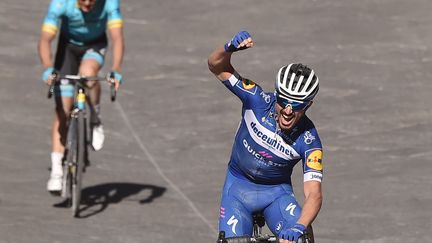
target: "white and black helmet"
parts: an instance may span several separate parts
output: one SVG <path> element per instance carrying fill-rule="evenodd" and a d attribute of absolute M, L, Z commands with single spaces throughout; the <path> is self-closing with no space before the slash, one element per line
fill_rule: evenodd
<path fill-rule="evenodd" d="M 319 80 L 312 69 L 300 63 L 294 63 L 284 66 L 279 69 L 276 79 L 276 82 L 275 86 L 277 95 L 282 98 L 301 103 L 311 101 L 315 96 L 318 92 L 319 88 Z"/>

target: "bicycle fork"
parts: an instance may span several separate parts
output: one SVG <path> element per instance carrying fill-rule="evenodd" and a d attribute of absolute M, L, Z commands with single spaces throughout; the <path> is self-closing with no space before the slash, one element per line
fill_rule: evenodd
<path fill-rule="evenodd" d="M 77 120 L 79 109 L 75 108 L 71 113 L 68 128 L 65 156 L 63 162 L 63 170 L 62 191 L 61 196 L 64 198 L 68 198 L 70 195 L 70 191 L 72 183 L 73 176 L 76 172 L 77 157 L 75 152 L 77 149 Z"/>

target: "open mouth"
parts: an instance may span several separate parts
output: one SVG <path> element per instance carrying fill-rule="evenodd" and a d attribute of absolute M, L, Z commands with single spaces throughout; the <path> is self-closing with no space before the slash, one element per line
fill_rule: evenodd
<path fill-rule="evenodd" d="M 281 125 L 289 127 L 293 121 L 295 116 L 293 115 L 295 114 L 286 115 L 288 114 L 281 114 L 280 119 Z"/>
<path fill-rule="evenodd" d="M 90 12 L 91 8 L 90 7 L 86 7 L 85 6 L 81 7 L 81 9 L 82 11 L 88 13 L 86 12 Z"/>

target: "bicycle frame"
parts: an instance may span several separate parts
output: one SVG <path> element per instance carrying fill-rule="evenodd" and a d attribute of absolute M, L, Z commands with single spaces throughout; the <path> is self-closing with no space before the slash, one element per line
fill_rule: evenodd
<path fill-rule="evenodd" d="M 81 197 L 81 191 L 82 175 L 85 169 L 87 158 L 87 118 L 86 105 L 87 101 L 86 90 L 88 88 L 86 84 L 87 81 L 97 81 L 104 80 L 104 78 L 92 77 L 87 77 L 89 78 L 73 75 L 67 75 L 57 79 L 56 82 L 71 83 L 74 85 L 73 107 L 72 109 L 68 126 L 66 149 L 63 164 L 63 170 L 62 189 L 61 196 L 69 201 L 74 218 L 78 216 Z M 114 87 L 111 85 L 111 100 L 114 101 L 116 93 Z M 48 98 L 50 98 L 54 90 L 55 82 L 49 89 Z M 92 115 L 92 111 L 88 114 Z"/>
<path fill-rule="evenodd" d="M 83 174 L 85 166 L 85 162 L 87 159 L 87 130 L 86 97 L 84 80 L 80 79 L 79 81 L 74 82 L 75 91 L 74 96 L 74 105 L 70 116 L 66 149 L 68 154 L 65 162 L 63 166 L 64 168 L 62 195 L 70 200 L 69 202 L 74 217 L 78 216 L 81 197 L 82 174 Z"/>

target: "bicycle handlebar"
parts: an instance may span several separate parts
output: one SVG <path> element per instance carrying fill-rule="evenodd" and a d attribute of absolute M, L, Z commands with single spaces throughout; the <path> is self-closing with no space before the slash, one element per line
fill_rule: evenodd
<path fill-rule="evenodd" d="M 111 97 L 111 101 L 114 102 L 116 98 L 116 90 L 114 84 L 111 83 L 111 90 L 110 88 L 111 93 L 110 91 Z M 109 79 L 114 79 L 115 77 L 115 76 L 114 72 L 111 72 L 109 76 L 111 78 Z"/>
<path fill-rule="evenodd" d="M 68 75 L 60 76 L 55 72 L 53 72 L 52 75 L 55 75 L 55 80 L 50 86 L 48 90 L 47 98 L 49 99 L 51 98 L 53 93 L 54 93 L 54 87 L 56 83 L 59 83 L 63 80 L 67 80 L 73 83 L 76 82 L 98 81 L 104 81 L 109 79 L 107 78 L 95 76 L 93 77 L 87 77 L 76 75 Z M 116 93 L 115 86 L 114 84 L 110 82 L 110 87 L 111 101 L 114 102 L 116 98 Z M 110 72 L 109 78 L 114 78 L 114 73 Z"/>
<path fill-rule="evenodd" d="M 248 237 L 235 237 L 231 238 L 226 238 L 226 243 L 251 243 L 254 238 Z"/>
<path fill-rule="evenodd" d="M 279 241 L 279 239 L 277 237 L 273 236 L 262 236 L 255 238 L 256 237 L 244 236 L 242 237 L 233 237 L 225 238 L 225 239 L 224 243 L 278 243 Z M 297 243 L 304 243 L 303 238 L 299 238 L 297 241 Z"/>

